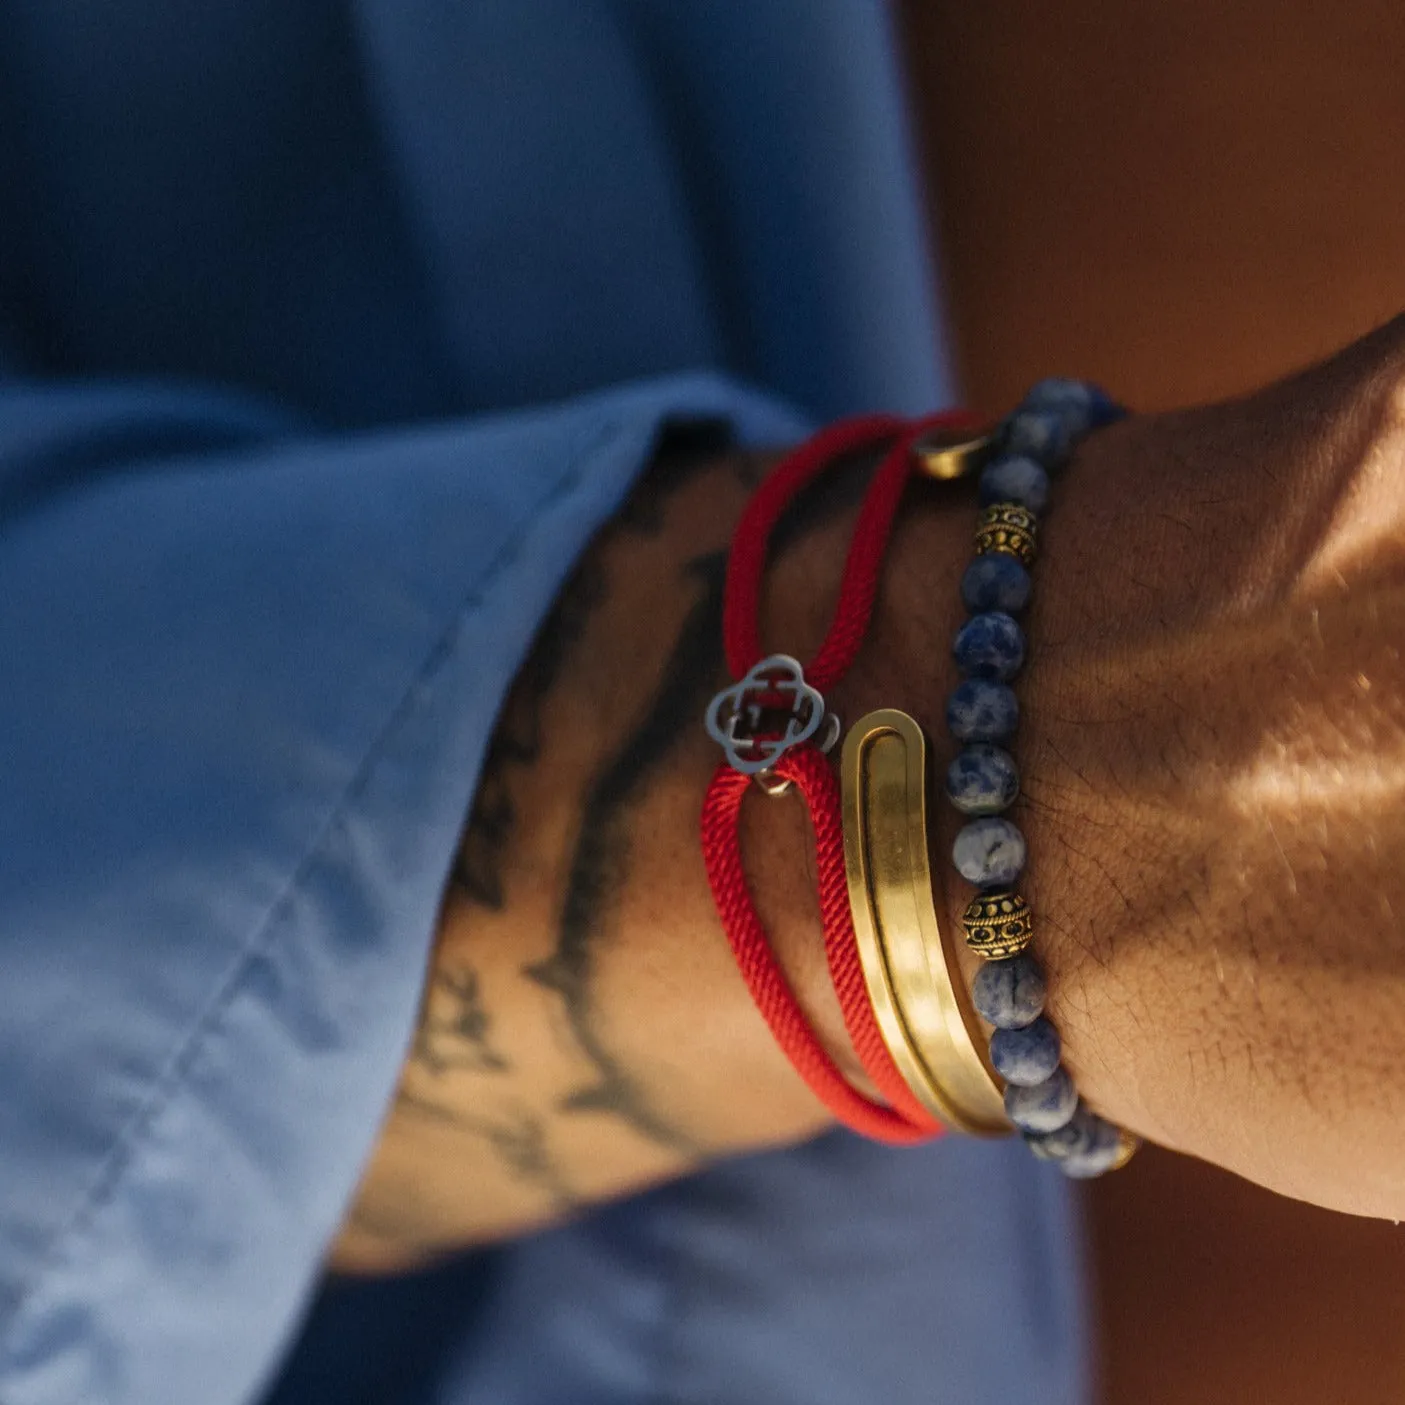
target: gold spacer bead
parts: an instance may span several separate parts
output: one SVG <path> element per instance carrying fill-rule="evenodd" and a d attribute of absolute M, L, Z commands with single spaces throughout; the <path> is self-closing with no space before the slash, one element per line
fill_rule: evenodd
<path fill-rule="evenodd" d="M 978 554 L 1001 553 L 1013 556 L 1027 567 L 1033 563 L 1037 550 L 1037 519 L 1029 510 L 1016 503 L 999 503 L 982 510 L 975 540 Z"/>
<path fill-rule="evenodd" d="M 1140 1148 L 1142 1144 L 1142 1138 L 1122 1128 L 1119 1133 L 1119 1145 L 1116 1157 L 1109 1167 L 1109 1171 L 1119 1170 L 1126 1166 Z"/>
<path fill-rule="evenodd" d="M 962 920 L 969 947 L 987 960 L 997 960 L 1016 955 L 1027 948 L 1033 940 L 1033 925 L 1027 902 L 1013 890 L 979 895 L 966 908 Z"/>

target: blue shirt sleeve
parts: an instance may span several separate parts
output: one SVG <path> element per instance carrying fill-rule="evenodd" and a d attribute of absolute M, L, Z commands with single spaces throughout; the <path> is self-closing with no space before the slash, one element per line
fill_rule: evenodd
<path fill-rule="evenodd" d="M 499 702 L 562 578 L 675 420 L 726 418 L 740 438 L 779 443 L 802 428 L 789 412 L 723 378 L 677 377 L 521 413 L 329 438 L 255 400 L 166 386 L 0 384 L 0 774 L 0 1088 L 0 1397 L 9 1405 L 233 1405 L 252 1396 L 286 1341 L 355 1185 L 396 1081 L 412 1025 L 442 887 Z"/>

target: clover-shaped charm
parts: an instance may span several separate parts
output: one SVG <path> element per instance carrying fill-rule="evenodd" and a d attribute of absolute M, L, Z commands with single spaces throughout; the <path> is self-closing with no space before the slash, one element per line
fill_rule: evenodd
<path fill-rule="evenodd" d="M 787 654 L 775 654 L 758 662 L 744 678 L 713 698 L 706 713 L 706 727 L 710 736 L 721 745 L 731 767 L 744 774 L 755 775 L 770 770 L 786 751 L 812 738 L 825 719 L 824 697 L 805 681 L 801 663 Z"/>

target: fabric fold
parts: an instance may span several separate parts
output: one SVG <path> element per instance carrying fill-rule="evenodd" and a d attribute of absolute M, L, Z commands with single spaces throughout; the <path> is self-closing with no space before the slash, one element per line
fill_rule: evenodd
<path fill-rule="evenodd" d="M 333 440 L 291 440 L 133 466 L 62 493 L 2 523 L 0 652 L 23 663 L 0 699 L 6 785 L 0 797 L 0 981 L 22 995 L 0 1020 L 0 1266 L 0 1397 L 10 1405 L 178 1405 L 246 1402 L 288 1338 L 374 1139 L 410 1035 L 441 891 L 497 705 L 567 569 L 646 463 L 665 424 L 683 419 L 727 417 L 741 436 L 774 441 L 798 432 L 797 418 L 760 396 L 704 375 L 656 383 L 525 414 Z M 135 392 L 127 423 L 110 427 L 129 450 L 140 436 L 142 392 Z"/>

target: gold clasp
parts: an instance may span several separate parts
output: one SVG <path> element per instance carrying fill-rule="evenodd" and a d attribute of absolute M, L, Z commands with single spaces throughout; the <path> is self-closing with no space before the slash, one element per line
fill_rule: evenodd
<path fill-rule="evenodd" d="M 958 430 L 937 428 L 923 434 L 912 444 L 912 452 L 918 468 L 925 476 L 944 481 L 973 476 L 988 460 L 994 447 L 996 436 L 995 428 L 975 435 L 968 429 Z"/>

